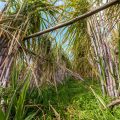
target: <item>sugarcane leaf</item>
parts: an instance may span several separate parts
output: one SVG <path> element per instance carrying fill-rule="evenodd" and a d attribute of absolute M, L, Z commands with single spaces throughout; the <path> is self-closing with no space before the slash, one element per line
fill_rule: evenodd
<path fill-rule="evenodd" d="M 0 109 L 0 120 L 5 120 L 5 116 L 1 108 Z"/>
<path fill-rule="evenodd" d="M 27 118 L 26 116 L 25 120 L 31 120 L 35 117 L 36 113 L 34 113 L 30 114 Z"/>

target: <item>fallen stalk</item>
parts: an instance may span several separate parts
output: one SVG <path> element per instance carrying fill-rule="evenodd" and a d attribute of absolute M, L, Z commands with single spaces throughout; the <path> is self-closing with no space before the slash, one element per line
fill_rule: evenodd
<path fill-rule="evenodd" d="M 84 19 L 93 15 L 109 7 L 119 3 L 120 1 L 120 0 L 115 0 L 113 1 L 112 1 L 108 3 L 104 4 L 104 5 L 97 8 L 84 14 L 73 19 L 67 22 L 60 24 L 59 24 L 55 26 L 42 31 L 35 33 L 24 38 L 24 40 L 28 40 L 30 38 L 36 37 L 42 35 L 46 33 L 51 32 L 60 28 L 71 25 L 72 24 L 73 24 L 78 21 Z"/>
<path fill-rule="evenodd" d="M 107 105 L 107 108 L 113 109 L 115 106 L 120 104 L 120 98 L 119 98 L 115 100 L 114 100 L 110 103 Z"/>

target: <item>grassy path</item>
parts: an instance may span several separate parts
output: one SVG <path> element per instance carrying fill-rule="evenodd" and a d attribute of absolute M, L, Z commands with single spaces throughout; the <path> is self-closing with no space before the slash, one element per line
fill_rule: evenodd
<path fill-rule="evenodd" d="M 38 96 L 39 95 L 35 93 L 37 92 L 32 92 L 32 94 L 29 94 L 28 98 L 32 98 L 31 99 L 32 104 L 36 104 L 37 107 L 40 108 L 40 113 L 38 116 L 39 119 L 53 120 L 53 119 L 58 120 L 60 119 L 65 120 L 120 120 L 120 108 L 118 107 L 113 111 L 113 115 L 110 111 L 101 109 L 102 107 L 97 100 L 92 92 L 93 91 L 91 91 L 85 87 L 84 88 L 84 83 L 82 83 L 79 81 L 77 81 L 69 79 L 62 85 L 58 85 L 57 90 L 53 87 L 47 88 L 43 90 L 42 91 L 42 95 Z M 94 88 L 94 91 L 98 94 L 100 94 L 99 89 L 99 88 L 96 83 L 96 88 Z M 32 107 L 27 110 L 36 110 L 35 106 L 30 106 Z M 93 86 L 92 81 L 93 80 L 88 80 L 85 82 L 89 82 L 90 85 Z M 103 99 L 106 101 L 107 101 L 105 98 Z M 43 117 L 40 117 L 41 116 Z"/>

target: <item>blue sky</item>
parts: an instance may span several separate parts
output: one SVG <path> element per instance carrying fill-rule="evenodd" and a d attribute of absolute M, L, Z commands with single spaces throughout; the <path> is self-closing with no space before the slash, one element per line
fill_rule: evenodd
<path fill-rule="evenodd" d="M 5 4 L 5 2 L 0 2 L 0 10 L 2 10 L 4 8 Z"/>
<path fill-rule="evenodd" d="M 65 3 L 61 0 L 58 0 L 58 2 L 56 2 L 56 6 L 63 5 Z"/>

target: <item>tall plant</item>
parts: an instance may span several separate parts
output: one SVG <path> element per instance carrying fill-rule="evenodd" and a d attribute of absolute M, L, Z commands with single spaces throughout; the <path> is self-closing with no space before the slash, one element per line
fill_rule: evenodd
<path fill-rule="evenodd" d="M 54 24 L 56 20 L 55 16 L 58 12 L 57 9 L 59 9 L 53 6 L 55 5 L 51 3 L 46 0 L 43 1 L 39 0 L 31 0 L 23 1 L 25 0 L 19 1 L 13 0 L 9 0 L 8 2 L 7 0 L 7 5 L 5 9 L 1 12 L 0 17 L 0 56 L 0 87 L 2 87 L 4 88 L 8 86 L 9 82 L 10 72 L 12 68 L 14 62 L 12 61 L 19 61 L 20 57 L 22 57 L 23 62 L 28 65 L 31 70 L 33 68 L 31 67 L 30 66 L 30 61 L 31 60 L 27 61 L 29 57 L 30 56 L 34 54 L 35 56 L 37 52 L 38 52 L 36 48 L 39 44 L 39 40 L 37 38 L 33 39 L 30 39 L 26 41 L 24 39 L 25 36 L 43 29 L 47 27 L 51 21 L 51 19 L 53 23 L 51 24 Z M 1 103 L 4 107 L 4 101 L 1 97 Z M 29 56 L 28 54 L 29 52 Z"/>
<path fill-rule="evenodd" d="M 114 53 L 112 47 L 114 47 L 115 46 L 111 45 L 112 42 L 110 41 L 113 41 L 113 37 L 111 37 L 112 35 L 112 31 L 114 31 L 116 25 L 117 25 L 119 17 L 119 11 L 120 10 L 116 11 L 118 9 L 119 5 L 114 7 L 113 7 L 107 10 L 100 12 L 97 14 L 91 17 L 89 20 L 90 36 L 93 36 L 91 37 L 93 48 L 94 46 L 94 52 L 96 57 L 95 58 L 96 63 L 97 61 L 98 70 L 100 78 L 103 94 L 107 94 L 106 93 L 111 97 L 117 97 L 118 95 L 118 82 L 119 78 L 118 71 L 118 64 L 116 63 L 115 52 Z M 113 14 L 110 13 L 112 12 Z M 114 10 L 114 14 L 113 12 Z"/>

